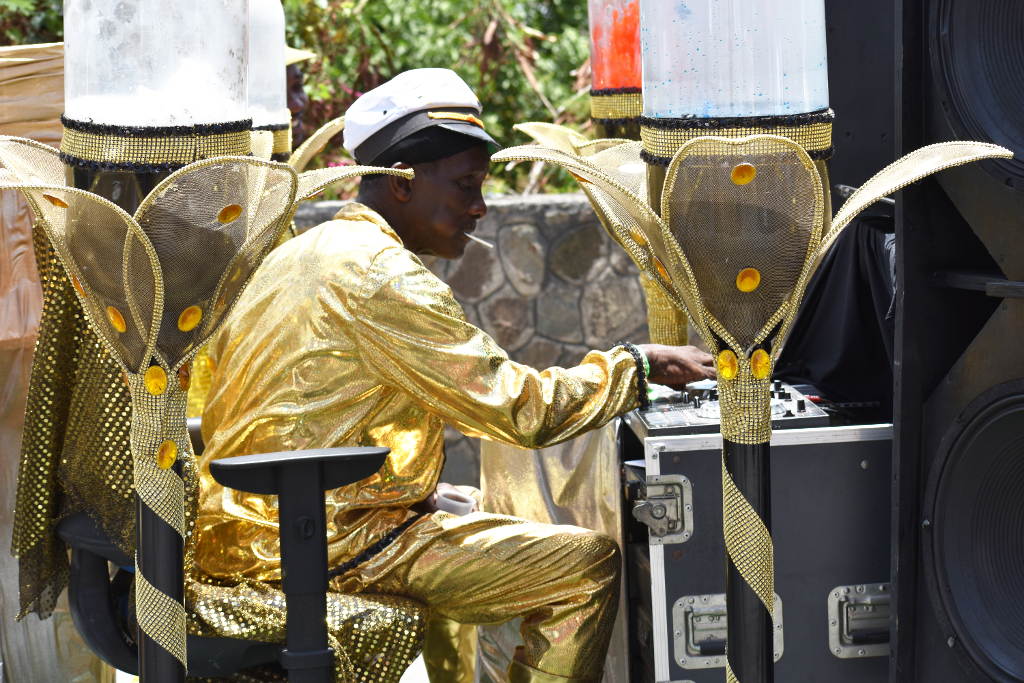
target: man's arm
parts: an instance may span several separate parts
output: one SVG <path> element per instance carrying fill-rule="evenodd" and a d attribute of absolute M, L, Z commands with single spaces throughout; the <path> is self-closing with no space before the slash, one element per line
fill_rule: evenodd
<path fill-rule="evenodd" d="M 383 379 L 417 397 L 430 411 L 467 433 L 526 447 L 542 447 L 577 436 L 636 406 L 637 399 L 636 365 L 632 355 L 620 347 L 607 352 L 591 351 L 577 367 L 539 370 L 511 361 L 489 335 L 467 322 L 450 289 L 406 251 L 394 248 L 379 255 L 373 264 L 366 290 L 349 301 L 353 318 L 352 324 L 362 357 Z M 694 348 L 644 346 L 652 361 L 652 381 L 678 385 L 707 375 Z"/>

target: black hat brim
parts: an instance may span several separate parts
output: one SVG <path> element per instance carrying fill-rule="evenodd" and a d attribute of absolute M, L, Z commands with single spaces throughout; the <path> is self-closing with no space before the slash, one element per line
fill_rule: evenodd
<path fill-rule="evenodd" d="M 440 127 L 456 133 L 469 136 L 480 140 L 489 146 L 492 154 L 502 147 L 481 127 L 468 121 L 430 117 L 431 110 L 422 110 L 408 115 L 396 121 L 375 133 L 357 147 L 353 152 L 358 163 L 371 164 L 400 142 L 420 131 L 432 127 Z M 443 111 L 475 116 L 479 113 L 475 109 L 457 108 L 445 108 Z"/>

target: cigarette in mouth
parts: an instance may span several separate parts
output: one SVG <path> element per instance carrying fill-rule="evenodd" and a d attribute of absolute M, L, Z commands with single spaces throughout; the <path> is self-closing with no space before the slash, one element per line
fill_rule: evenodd
<path fill-rule="evenodd" d="M 495 245 L 481 238 L 477 237 L 470 233 L 465 233 L 468 239 L 480 244 L 489 249 L 493 249 Z"/>

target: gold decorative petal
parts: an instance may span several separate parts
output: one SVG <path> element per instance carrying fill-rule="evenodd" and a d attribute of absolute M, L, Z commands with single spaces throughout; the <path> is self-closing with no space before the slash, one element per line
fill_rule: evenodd
<path fill-rule="evenodd" d="M 338 117 L 327 122 L 311 134 L 291 155 L 288 160 L 288 164 L 298 173 L 302 173 L 314 156 L 322 150 L 332 138 L 342 132 L 344 128 L 344 117 Z"/>
<path fill-rule="evenodd" d="M 845 226 L 860 212 L 883 197 L 893 193 L 927 176 L 946 169 L 989 158 L 1012 158 L 1014 153 L 1003 147 L 989 143 L 966 141 L 957 141 L 933 144 L 914 151 L 897 160 L 874 175 L 846 200 L 831 222 L 831 227 L 823 238 L 814 264 L 815 269 Z"/>
<path fill-rule="evenodd" d="M 580 146 L 588 142 L 587 138 L 571 128 L 547 122 L 527 122 L 514 125 L 513 129 L 526 135 L 541 145 L 550 148 L 566 153 L 572 154 L 577 153 Z"/>
<path fill-rule="evenodd" d="M 298 188 L 296 194 L 297 201 L 303 201 L 312 198 L 329 186 L 342 180 L 359 176 L 379 174 L 398 176 L 408 179 L 414 179 L 414 172 L 410 169 L 400 169 L 370 166 L 352 165 L 324 168 L 302 173 L 298 178 Z"/>
<path fill-rule="evenodd" d="M 60 159 L 59 150 L 34 140 L 10 136 L 0 136 L 0 164 L 8 170 L 19 182 L 30 185 L 61 187 L 66 184 L 64 163 Z"/>

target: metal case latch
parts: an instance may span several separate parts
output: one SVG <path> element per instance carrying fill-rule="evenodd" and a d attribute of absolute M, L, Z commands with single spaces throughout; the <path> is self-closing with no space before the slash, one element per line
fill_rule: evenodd
<path fill-rule="evenodd" d="M 647 477 L 645 496 L 634 504 L 632 511 L 634 518 L 649 528 L 649 543 L 654 544 L 667 544 L 682 543 L 689 540 L 693 532 L 693 507 L 691 482 L 684 475 L 653 475 Z"/>
<path fill-rule="evenodd" d="M 889 655 L 890 583 L 843 585 L 830 590 L 828 599 L 829 639 L 830 652 L 838 658 L 857 658 Z"/>
<path fill-rule="evenodd" d="M 727 614 L 725 594 L 683 596 L 674 603 L 672 610 L 673 650 L 676 663 L 682 668 L 691 670 L 724 667 L 726 660 L 727 628 Z M 784 629 L 782 599 L 775 593 L 773 631 L 774 661 L 779 661 L 784 651 Z"/>

